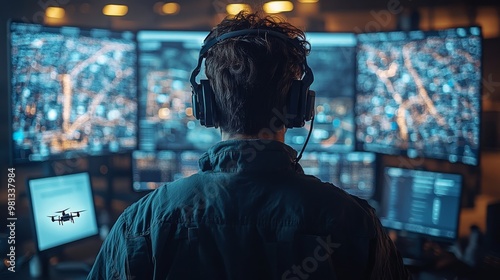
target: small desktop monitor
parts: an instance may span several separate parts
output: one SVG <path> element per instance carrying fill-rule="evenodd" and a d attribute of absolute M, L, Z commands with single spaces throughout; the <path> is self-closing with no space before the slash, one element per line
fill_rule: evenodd
<path fill-rule="evenodd" d="M 347 33 L 335 33 L 311 32 L 306 34 L 306 39 L 311 43 L 311 51 L 307 59 L 308 64 L 314 74 L 314 81 L 309 88 L 316 92 L 314 128 L 307 146 L 307 151 L 348 152 L 354 150 L 354 105 L 355 83 L 355 62 L 356 40 L 355 34 Z M 307 123 L 305 127 L 288 129 L 285 139 L 286 143 L 296 149 L 300 149 L 305 142 L 311 123 Z"/>
<path fill-rule="evenodd" d="M 40 253 L 77 241 L 94 236 L 98 234 L 98 227 L 90 178 L 88 172 L 49 177 L 30 179 L 28 181 L 28 191 L 35 233 L 37 249 Z"/>
<path fill-rule="evenodd" d="M 176 154 L 171 151 L 144 151 L 138 150 L 132 152 L 132 171 L 133 187 L 134 191 L 142 191 L 153 190 L 168 182 L 173 181 L 177 166 L 177 161 Z"/>
<path fill-rule="evenodd" d="M 482 36 L 480 27 L 469 27 L 434 31 L 401 31 L 357 34 L 358 43 L 356 59 L 356 131 L 357 149 L 387 154 L 440 159 L 471 165 L 479 165 L 482 67 Z"/>
<path fill-rule="evenodd" d="M 198 151 L 184 151 L 179 153 L 179 163 L 178 165 L 179 169 L 175 179 L 177 179 L 190 176 L 200 171 L 199 159 L 200 159 L 204 152 Z"/>
<path fill-rule="evenodd" d="M 192 105 L 192 97 L 191 85 L 189 81 L 191 73 L 196 66 L 203 41 L 210 31 L 139 31 L 137 35 L 139 55 L 139 73 L 140 77 L 139 90 L 139 150 L 172 150 L 176 151 L 187 150 L 205 150 L 217 142 L 221 140 L 219 129 L 203 127 L 193 116 Z M 204 68 L 201 68 L 200 78 L 206 78 Z"/>
<path fill-rule="evenodd" d="M 394 167 L 386 167 L 384 171 L 384 178 L 381 191 L 380 211 L 379 216 L 381 222 L 384 227 L 400 231 L 404 231 L 444 241 L 454 241 L 458 236 L 458 226 L 461 203 L 462 183 L 462 175 L 456 174 L 406 169 Z"/>
<path fill-rule="evenodd" d="M 305 174 L 315 176 L 325 182 L 329 182 L 337 186 L 340 186 L 339 175 L 341 159 L 341 155 L 336 153 L 316 152 L 304 152 L 302 157 L 299 162 L 304 171 Z"/>
<path fill-rule="evenodd" d="M 353 152 L 342 155 L 342 157 L 339 174 L 339 180 L 341 188 L 351 194 L 367 200 L 372 198 L 374 194 L 377 177 L 376 176 L 376 156 L 374 153 L 364 152 Z"/>
<path fill-rule="evenodd" d="M 199 171 L 199 160 L 203 152 L 199 151 L 176 151 L 178 152 L 164 150 L 156 151 L 151 151 L 137 150 L 132 153 L 132 168 L 133 190 L 137 192 L 148 191 L 154 190 L 165 184 L 181 178 L 191 176 Z"/>
<path fill-rule="evenodd" d="M 38 24 L 11 22 L 9 31 L 11 120 L 11 140 L 13 144 L 13 162 L 17 163 L 55 159 L 71 158 L 76 156 L 97 155 L 127 151 L 136 148 L 137 112 L 136 42 L 134 32 L 115 32 L 103 29 L 83 29 L 76 27 L 49 27 Z"/>
<path fill-rule="evenodd" d="M 328 182 L 344 190 L 350 194 L 354 195 L 363 199 L 371 199 L 375 193 L 376 176 L 375 172 L 376 164 L 376 157 L 375 153 L 363 152 L 337 153 L 319 152 L 304 152 L 304 153 L 299 163 L 303 169 L 305 174 L 315 176 L 324 182 Z"/>

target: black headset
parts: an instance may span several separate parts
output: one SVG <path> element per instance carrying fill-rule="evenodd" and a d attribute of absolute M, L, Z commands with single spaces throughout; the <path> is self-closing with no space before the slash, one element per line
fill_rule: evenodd
<path fill-rule="evenodd" d="M 201 79 L 199 85 L 196 81 L 196 76 L 199 74 L 203 59 L 204 59 L 208 50 L 216 44 L 226 39 L 248 35 L 255 35 L 263 37 L 267 35 L 274 36 L 292 44 L 297 49 L 304 53 L 304 60 L 303 67 L 304 75 L 301 80 L 294 80 L 291 86 L 287 97 L 286 110 L 283 121 L 287 128 L 303 127 L 305 122 L 310 120 L 314 117 L 315 97 L 315 92 L 308 89 L 314 80 L 314 76 L 312 71 L 309 67 L 305 58 L 305 53 L 298 39 L 292 39 L 281 33 L 276 31 L 260 29 L 246 29 L 226 33 L 209 41 L 204 43 L 200 51 L 197 67 L 193 71 L 191 75 L 190 82 L 192 86 L 192 107 L 195 118 L 199 120 L 201 124 L 207 127 L 218 127 L 218 119 L 215 101 L 215 94 L 208 80 Z"/>

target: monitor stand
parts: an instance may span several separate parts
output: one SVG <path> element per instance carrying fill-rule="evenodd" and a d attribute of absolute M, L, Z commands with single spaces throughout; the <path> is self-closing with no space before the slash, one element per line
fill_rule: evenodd
<path fill-rule="evenodd" d="M 88 264 L 82 261 L 65 261 L 56 264 L 51 267 L 54 270 L 58 272 L 65 273 L 83 273 L 87 274 L 91 271 L 91 266 Z"/>
<path fill-rule="evenodd" d="M 92 266 L 82 261 L 65 261 L 59 262 L 55 264 L 50 264 L 49 257 L 36 254 L 34 254 L 29 263 L 30 276 L 34 278 L 49 279 L 86 279 L 86 277 L 89 273 Z"/>

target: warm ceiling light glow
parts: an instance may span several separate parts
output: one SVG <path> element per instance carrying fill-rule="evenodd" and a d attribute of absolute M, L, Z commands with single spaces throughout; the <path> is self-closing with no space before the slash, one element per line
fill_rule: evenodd
<path fill-rule="evenodd" d="M 171 112 L 169 108 L 163 108 L 159 109 L 158 113 L 158 117 L 161 119 L 168 119 L 170 118 L 170 114 Z"/>
<path fill-rule="evenodd" d="M 293 10 L 293 3 L 289 1 L 272 1 L 265 3 L 263 6 L 263 8 L 266 13 L 273 13 L 288 12 Z"/>
<path fill-rule="evenodd" d="M 244 10 L 250 12 L 251 12 L 251 8 L 250 5 L 246 4 L 228 4 L 226 7 L 226 9 L 227 13 L 231 15 L 235 15 Z"/>
<path fill-rule="evenodd" d="M 298 0 L 298 2 L 303 3 L 308 3 L 306 4 L 311 3 L 316 3 L 320 0 Z"/>
<path fill-rule="evenodd" d="M 193 109 L 190 107 L 189 107 L 185 109 L 185 114 L 188 116 L 193 116 Z"/>
<path fill-rule="evenodd" d="M 65 14 L 65 10 L 63 8 L 57 7 L 48 7 L 45 12 L 46 17 L 50 18 L 54 18 L 59 19 L 63 18 Z"/>
<path fill-rule="evenodd" d="M 125 16 L 128 12 L 128 7 L 125 5 L 119 5 L 110 4 L 110 5 L 105 5 L 102 11 L 104 15 L 111 16 Z"/>
<path fill-rule="evenodd" d="M 171 3 L 165 3 L 162 7 L 162 12 L 165 14 L 177 14 L 180 10 L 180 6 L 179 4 L 174 2 L 169 2 Z"/>

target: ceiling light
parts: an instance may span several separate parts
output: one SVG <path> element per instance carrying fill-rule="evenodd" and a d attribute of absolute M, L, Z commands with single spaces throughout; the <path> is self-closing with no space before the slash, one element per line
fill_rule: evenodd
<path fill-rule="evenodd" d="M 298 0 L 298 2 L 307 4 L 312 3 L 316 3 L 320 0 Z"/>
<path fill-rule="evenodd" d="M 246 4 L 228 4 L 226 7 L 226 9 L 227 13 L 231 15 L 235 15 L 244 10 L 245 11 L 251 12 L 251 8 L 250 5 Z"/>
<path fill-rule="evenodd" d="M 46 17 L 50 18 L 54 18 L 59 19 L 63 18 L 65 14 L 65 10 L 63 8 L 59 7 L 48 7 L 45 12 Z"/>
<path fill-rule="evenodd" d="M 104 15 L 111 16 L 125 16 L 128 12 L 128 7 L 125 5 L 119 5 L 110 4 L 110 5 L 105 5 L 102 11 Z"/>
<path fill-rule="evenodd" d="M 168 14 L 172 15 L 173 14 L 177 14 L 180 10 L 180 6 L 179 4 L 174 2 L 169 2 L 171 3 L 165 3 L 162 7 L 162 11 L 164 14 Z"/>

